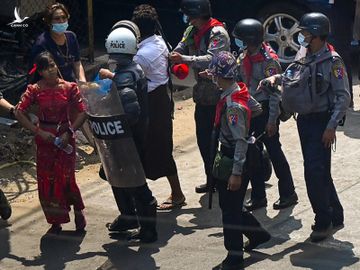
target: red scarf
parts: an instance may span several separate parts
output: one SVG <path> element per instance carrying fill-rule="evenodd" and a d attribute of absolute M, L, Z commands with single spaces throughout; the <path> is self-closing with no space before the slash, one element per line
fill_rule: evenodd
<path fill-rule="evenodd" d="M 266 60 L 262 52 L 261 51 L 262 49 L 267 52 L 270 56 L 272 58 L 275 60 L 278 60 L 278 56 L 269 45 L 263 42 L 262 47 L 259 52 L 255 55 L 250 55 L 247 53 L 243 60 L 243 65 L 246 78 L 245 77 L 246 83 L 246 84 L 250 86 L 251 76 L 252 78 L 252 64 L 255 63 L 263 62 Z"/>
<path fill-rule="evenodd" d="M 246 86 L 243 82 L 238 83 L 240 90 L 236 91 L 231 94 L 231 100 L 234 102 L 239 104 L 245 108 L 247 112 L 247 121 L 246 125 L 248 129 L 250 125 L 251 114 L 251 111 L 248 106 L 248 102 L 250 98 L 250 95 Z M 216 110 L 215 121 L 214 126 L 218 128 L 220 125 L 223 107 L 226 102 L 226 96 L 219 100 L 216 106 Z"/>
<path fill-rule="evenodd" d="M 223 24 L 217 20 L 212 18 L 210 18 L 206 23 L 206 24 L 201 27 L 194 35 L 195 48 L 198 49 L 200 48 L 200 44 L 201 40 L 206 33 L 211 29 L 216 26 L 223 26 Z"/>
<path fill-rule="evenodd" d="M 334 46 L 329 43 L 326 44 L 328 49 L 329 49 L 330 52 L 334 52 L 335 50 Z"/>

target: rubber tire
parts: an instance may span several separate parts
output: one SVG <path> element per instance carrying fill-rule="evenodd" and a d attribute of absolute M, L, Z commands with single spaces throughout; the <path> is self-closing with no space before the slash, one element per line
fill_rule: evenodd
<path fill-rule="evenodd" d="M 264 22 L 271 16 L 274 14 L 279 13 L 285 13 L 290 15 L 294 17 L 299 20 L 304 14 L 310 11 L 304 6 L 294 4 L 290 4 L 287 2 L 278 2 L 264 7 L 259 11 L 256 17 L 263 23 Z M 285 67 L 289 64 L 284 63 L 280 61 L 283 67 Z"/>

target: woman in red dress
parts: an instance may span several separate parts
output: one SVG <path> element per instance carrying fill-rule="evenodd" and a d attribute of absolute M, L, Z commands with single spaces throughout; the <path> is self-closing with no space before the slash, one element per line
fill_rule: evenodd
<path fill-rule="evenodd" d="M 59 78 L 59 72 L 53 58 L 48 52 L 43 52 L 37 58 L 34 68 L 41 78 L 36 84 L 29 85 L 16 108 L 16 117 L 22 124 L 26 128 L 32 131 L 35 135 L 35 141 L 37 145 L 37 176 L 39 199 L 48 223 L 52 225 L 48 232 L 59 234 L 62 228 L 61 224 L 71 221 L 69 217 L 70 205 L 74 206 L 76 230 L 83 231 L 86 225 L 86 221 L 82 211 L 84 206 L 80 191 L 75 181 L 75 145 L 74 130 L 78 129 L 83 123 L 86 117 L 84 110 L 85 109 L 76 83 L 70 83 Z M 39 124 L 35 125 L 27 118 L 26 113 L 31 105 L 38 105 L 38 112 Z M 76 108 L 79 112 L 75 120 L 71 124 L 69 120 L 69 112 L 71 108 Z M 71 153 L 64 152 L 65 148 L 69 143 L 72 148 Z M 60 143 L 57 147 L 54 143 L 56 137 L 60 138 Z"/>

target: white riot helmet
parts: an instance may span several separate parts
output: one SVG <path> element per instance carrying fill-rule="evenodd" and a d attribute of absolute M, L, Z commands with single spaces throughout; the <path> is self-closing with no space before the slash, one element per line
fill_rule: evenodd
<path fill-rule="evenodd" d="M 121 27 L 113 30 L 106 39 L 105 46 L 108 54 L 122 54 L 135 55 L 137 52 L 137 38 L 134 33 L 130 29 Z"/>

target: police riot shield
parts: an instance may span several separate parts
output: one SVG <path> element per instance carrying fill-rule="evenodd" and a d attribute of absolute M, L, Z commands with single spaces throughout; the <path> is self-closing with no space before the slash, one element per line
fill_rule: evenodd
<path fill-rule="evenodd" d="M 96 147 L 102 163 L 107 179 L 112 186 L 119 187 L 137 187 L 146 184 L 145 174 L 134 142 L 132 138 L 131 130 L 126 118 L 121 101 L 118 95 L 116 87 L 113 82 L 110 91 L 101 91 L 100 86 L 96 83 L 84 83 L 79 85 L 80 90 L 87 108 L 88 120 L 90 127 L 94 137 Z"/>

